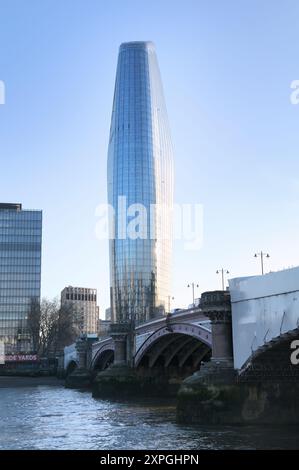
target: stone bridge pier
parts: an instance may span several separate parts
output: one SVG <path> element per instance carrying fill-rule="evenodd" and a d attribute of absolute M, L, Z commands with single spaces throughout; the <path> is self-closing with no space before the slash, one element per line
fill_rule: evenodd
<path fill-rule="evenodd" d="M 232 329 L 232 319 L 230 297 L 229 292 L 217 291 L 215 292 L 206 292 L 202 294 L 201 301 L 201 306 L 203 313 L 211 320 L 212 340 L 212 355 L 211 362 L 227 367 L 233 367 L 233 352 Z"/>
<path fill-rule="evenodd" d="M 110 334 L 114 342 L 114 361 L 113 365 L 117 367 L 127 366 L 130 362 L 129 353 L 129 343 L 131 331 L 130 324 L 126 323 L 115 323 L 110 325 Z"/>
<path fill-rule="evenodd" d="M 233 381 L 236 374 L 233 365 L 233 351 L 232 328 L 232 321 L 230 295 L 228 291 L 211 291 L 202 294 L 200 306 L 204 315 L 209 318 L 211 323 L 212 345 L 212 353 L 211 360 L 205 364 L 202 368 L 184 381 L 183 386 L 185 387 L 192 386 L 198 383 L 213 381 L 229 383 Z"/>
<path fill-rule="evenodd" d="M 74 349 L 76 353 L 73 357 L 73 360 L 71 360 L 66 370 L 66 387 L 73 388 L 84 388 L 89 386 L 91 381 L 91 372 L 89 368 L 91 360 L 91 351 L 92 343 L 96 341 L 98 337 L 90 337 L 83 335 L 76 340 Z"/>
<path fill-rule="evenodd" d="M 298 329 L 287 333 L 256 350 L 252 355 L 245 368 L 238 370 L 234 369 L 233 365 L 231 305 L 229 292 L 207 292 L 202 295 L 201 304 L 202 310 L 211 319 L 212 337 L 212 356 L 211 361 L 182 383 L 178 396 L 177 417 L 179 422 L 207 424 L 299 424 L 299 384 L 296 380 L 296 373 L 291 367 L 289 358 L 290 350 L 289 346 L 290 340 L 298 335 Z"/>
<path fill-rule="evenodd" d="M 131 324 L 127 323 L 116 323 L 111 325 L 110 330 L 110 335 L 113 341 L 114 351 L 114 360 L 110 367 L 98 372 L 93 383 L 93 396 L 105 398 L 124 397 L 135 395 L 140 391 L 140 385 L 135 371 L 131 366 L 131 349 L 132 337 L 135 334 Z"/>

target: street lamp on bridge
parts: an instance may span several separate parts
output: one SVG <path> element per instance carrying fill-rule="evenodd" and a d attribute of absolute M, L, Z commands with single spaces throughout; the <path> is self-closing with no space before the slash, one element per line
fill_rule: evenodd
<path fill-rule="evenodd" d="M 264 257 L 268 258 L 271 256 L 267 253 L 265 253 L 261 251 L 262 252 L 255 253 L 254 256 L 256 258 L 260 257 L 261 261 L 261 270 L 263 276 L 264 273 Z"/>
<path fill-rule="evenodd" d="M 171 311 L 171 300 L 174 300 L 174 297 L 170 295 L 168 295 L 168 312 L 170 315 Z"/>
<path fill-rule="evenodd" d="M 192 287 L 192 294 L 193 302 L 192 304 L 194 307 L 195 303 L 195 296 L 194 291 L 195 287 L 198 288 L 199 288 L 199 284 L 192 282 L 192 283 L 187 285 L 188 288 Z"/>
<path fill-rule="evenodd" d="M 226 269 L 222 268 L 218 270 L 217 269 L 216 274 L 220 274 L 221 272 L 222 287 L 223 292 L 225 290 L 224 287 L 224 276 L 225 274 L 229 274 L 229 271 Z"/>

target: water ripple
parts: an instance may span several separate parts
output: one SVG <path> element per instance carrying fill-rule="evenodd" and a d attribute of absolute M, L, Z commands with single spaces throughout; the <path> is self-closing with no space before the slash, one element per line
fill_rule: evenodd
<path fill-rule="evenodd" d="M 287 428 L 238 427 L 220 426 L 216 427 L 179 425 L 175 423 L 175 407 L 168 404 L 149 402 L 129 403 L 119 403 L 93 399 L 90 394 L 64 388 L 60 386 L 40 386 L 27 388 L 0 388 L 0 449 L 94 449 L 101 450 L 124 449 L 212 449 L 299 448 L 299 431 L 297 427 Z"/>

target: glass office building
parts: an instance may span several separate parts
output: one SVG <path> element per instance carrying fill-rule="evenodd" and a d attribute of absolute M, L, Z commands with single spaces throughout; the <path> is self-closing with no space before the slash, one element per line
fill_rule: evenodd
<path fill-rule="evenodd" d="M 17 352 L 29 352 L 31 348 L 30 334 L 27 328 L 27 317 L 32 299 L 40 301 L 41 273 L 42 215 L 42 211 L 22 210 L 21 204 L 0 204 L 0 341 L 4 341 L 6 353 Z"/>
<path fill-rule="evenodd" d="M 121 45 L 119 51 L 111 125 L 108 155 L 108 202 L 114 209 L 111 226 L 115 235 L 110 241 L 111 301 L 113 321 L 124 322 L 133 317 L 140 322 L 164 313 L 167 309 L 170 292 L 170 283 L 172 240 L 173 170 L 173 154 L 167 115 L 159 69 L 154 46 L 152 42 L 129 42 Z M 140 221 L 132 232 L 130 223 Z"/>

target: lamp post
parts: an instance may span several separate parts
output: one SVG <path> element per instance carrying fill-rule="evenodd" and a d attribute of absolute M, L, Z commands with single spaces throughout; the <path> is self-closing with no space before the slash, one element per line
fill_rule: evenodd
<path fill-rule="evenodd" d="M 229 274 L 229 271 L 226 269 L 222 268 L 218 270 L 217 269 L 216 274 L 220 274 L 221 273 L 222 284 L 222 288 L 223 292 L 225 290 L 224 287 L 224 274 Z"/>
<path fill-rule="evenodd" d="M 199 286 L 200 285 L 193 282 L 192 283 L 187 285 L 188 288 L 192 287 L 192 297 L 193 301 L 192 305 L 194 306 L 195 302 L 195 299 L 194 290 L 196 286 L 198 288 Z"/>
<path fill-rule="evenodd" d="M 260 257 L 261 261 L 261 270 L 263 276 L 264 273 L 264 257 L 268 258 L 271 256 L 267 253 L 265 253 L 261 251 L 262 252 L 255 253 L 254 256 L 256 258 Z"/>
<path fill-rule="evenodd" d="M 171 300 L 174 300 L 174 297 L 170 295 L 168 295 L 168 312 L 170 315 L 171 311 Z"/>

